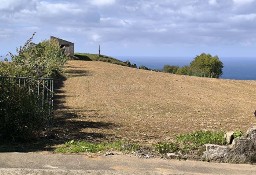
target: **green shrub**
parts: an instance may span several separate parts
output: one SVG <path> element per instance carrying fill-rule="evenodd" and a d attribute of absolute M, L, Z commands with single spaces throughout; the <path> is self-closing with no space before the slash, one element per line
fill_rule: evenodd
<path fill-rule="evenodd" d="M 48 103 L 42 104 L 37 93 L 30 91 L 31 87 L 19 87 L 15 82 L 8 82 L 0 81 L 0 135 L 1 137 L 15 140 L 20 139 L 24 140 L 32 138 L 40 132 L 42 128 L 46 128 L 49 115 L 47 104 Z M 16 55 L 10 53 L 11 58 L 11 62 L 6 61 L 4 62 L 0 62 L 0 76 L 19 77 L 30 77 L 32 81 L 38 78 L 54 77 L 56 73 L 60 72 L 64 64 L 68 59 L 63 50 L 61 49 L 57 40 L 47 40 L 37 44 L 32 43 L 33 35 L 23 46 L 18 49 Z"/>
<path fill-rule="evenodd" d="M 186 66 L 178 68 L 178 71 L 177 69 L 176 74 L 183 75 L 191 75 L 191 70 L 189 66 Z"/>
<path fill-rule="evenodd" d="M 28 140 L 36 137 L 39 132 L 46 126 L 48 119 L 49 115 L 48 111 L 43 109 L 37 95 L 33 94 L 34 93 L 29 93 L 27 88 L 17 86 L 15 83 L 11 82 L 6 83 L 0 82 L 0 93 L 1 91 L 0 98 L 0 133 L 4 139 L 12 140 L 16 141 L 17 140 Z"/>
<path fill-rule="evenodd" d="M 159 143 L 155 145 L 155 149 L 158 153 L 163 154 L 170 153 L 174 153 L 180 151 L 184 153 L 195 152 L 199 154 L 201 154 L 204 150 L 203 146 L 206 144 L 217 144 L 221 145 L 225 144 L 224 132 L 203 131 L 197 131 L 192 133 L 179 135 L 177 136 L 174 142 L 168 143 Z"/>
<path fill-rule="evenodd" d="M 11 62 L 1 62 L 0 67 L 0 75 L 5 76 L 19 76 L 35 78 L 54 77 L 55 73 L 62 70 L 63 65 L 64 65 L 68 58 L 64 53 L 64 50 L 60 48 L 58 41 L 53 39 L 44 41 L 37 44 L 34 44 L 32 41 L 34 34 L 21 48 L 17 49 L 17 55 L 10 53 L 11 58 Z"/>
<path fill-rule="evenodd" d="M 235 131 L 234 134 L 234 138 L 239 138 L 243 136 L 243 132 L 241 131 Z"/>
<path fill-rule="evenodd" d="M 159 143 L 155 145 L 155 150 L 161 154 L 172 153 L 176 152 L 179 148 L 179 145 L 176 143 Z"/>
<path fill-rule="evenodd" d="M 164 65 L 163 70 L 163 72 L 169 73 L 173 73 L 174 74 L 178 71 L 179 67 L 178 66 Z"/>
<path fill-rule="evenodd" d="M 147 67 L 142 65 L 138 67 L 140 68 L 139 69 L 147 70 L 151 70 Z"/>
<path fill-rule="evenodd" d="M 196 132 L 189 134 L 184 134 L 177 136 L 176 140 L 183 146 L 181 147 L 192 149 L 196 149 L 205 144 L 217 144 L 221 145 L 225 144 L 224 132 L 203 131 L 196 131 Z"/>

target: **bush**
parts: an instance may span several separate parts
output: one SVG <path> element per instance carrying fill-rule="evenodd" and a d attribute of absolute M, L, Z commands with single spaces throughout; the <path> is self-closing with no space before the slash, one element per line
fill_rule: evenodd
<path fill-rule="evenodd" d="M 147 70 L 151 70 L 147 67 L 142 65 L 138 67 L 140 68 L 139 69 Z"/>
<path fill-rule="evenodd" d="M 0 82 L 0 92 L 1 90 L 0 99 L 0 132 L 4 139 L 12 140 L 16 141 L 17 140 L 28 140 L 37 136 L 38 133 L 46 126 L 49 115 L 48 111 L 43 109 L 37 96 L 33 93 L 29 93 L 27 88 L 17 86 L 14 82 L 4 83 Z"/>
<path fill-rule="evenodd" d="M 185 67 L 181 67 L 177 70 L 176 74 L 183 75 L 191 75 L 191 70 L 189 66 L 183 66 Z"/>
<path fill-rule="evenodd" d="M 1 62 L 0 75 L 11 76 L 19 76 L 35 78 L 54 77 L 55 73 L 60 71 L 68 58 L 65 54 L 63 49 L 61 49 L 57 40 L 52 39 L 43 41 L 38 44 L 34 44 L 32 41 L 34 34 L 21 48 L 17 49 L 17 55 L 12 54 L 10 53 L 11 58 L 11 62 Z"/>
<path fill-rule="evenodd" d="M 47 122 L 49 118 L 49 112 L 47 104 L 42 104 L 37 93 L 29 91 L 30 87 L 21 87 L 17 85 L 15 81 L 11 82 L 7 82 L 1 81 L 0 85 L 0 136 L 9 139 L 17 140 L 18 139 L 26 140 L 32 138 L 38 134 L 41 130 L 47 126 Z M 0 76 L 30 77 L 32 82 L 39 78 L 52 77 L 61 70 L 64 64 L 68 59 L 63 50 L 61 49 L 57 40 L 47 40 L 37 44 L 32 43 L 33 36 L 21 47 L 17 51 L 17 55 L 11 54 L 10 52 L 11 62 L 0 62 Z"/>
<path fill-rule="evenodd" d="M 178 66 L 164 65 L 163 70 L 163 72 L 169 73 L 173 73 L 174 74 L 178 71 L 179 67 Z"/>

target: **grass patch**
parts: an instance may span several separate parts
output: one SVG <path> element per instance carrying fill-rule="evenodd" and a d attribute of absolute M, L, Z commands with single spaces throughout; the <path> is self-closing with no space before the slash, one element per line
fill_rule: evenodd
<path fill-rule="evenodd" d="M 188 134 L 186 134 L 178 135 L 175 140 L 174 142 L 168 143 L 159 143 L 155 145 L 155 150 L 159 153 L 161 154 L 172 153 L 180 151 L 186 153 L 187 153 L 194 150 L 201 150 L 202 146 L 204 146 L 206 144 L 213 144 L 224 145 L 225 143 L 224 132 L 215 131 L 217 132 L 209 131 L 198 131 Z"/>
<path fill-rule="evenodd" d="M 76 141 L 72 140 L 72 141 L 67 142 L 62 146 L 56 149 L 55 152 L 58 153 L 84 153 L 82 152 L 91 153 L 96 153 L 108 151 L 117 151 L 132 152 L 137 150 L 141 147 L 137 144 L 125 143 L 121 141 L 118 141 L 110 143 L 105 142 L 101 143 L 92 143 L 84 141 Z"/>
<path fill-rule="evenodd" d="M 241 131 L 235 131 L 234 134 L 234 138 L 239 138 L 243 136 L 243 132 Z"/>

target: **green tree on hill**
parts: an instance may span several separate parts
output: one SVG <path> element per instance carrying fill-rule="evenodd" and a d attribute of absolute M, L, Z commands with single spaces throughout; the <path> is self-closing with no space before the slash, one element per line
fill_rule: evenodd
<path fill-rule="evenodd" d="M 219 78 L 222 74 L 223 64 L 219 59 L 218 56 L 214 56 L 214 57 L 209 54 L 202 53 L 202 54 L 194 58 L 194 59 L 190 64 L 190 68 L 192 75 L 203 77 Z"/>

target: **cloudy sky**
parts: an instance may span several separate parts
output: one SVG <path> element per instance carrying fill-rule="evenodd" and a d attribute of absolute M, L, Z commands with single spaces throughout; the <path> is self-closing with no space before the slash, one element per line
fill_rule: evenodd
<path fill-rule="evenodd" d="M 101 45 L 102 53 L 111 56 L 188 56 L 192 57 L 205 52 L 222 57 L 256 57 L 256 0 L 72 0 L 0 0 L 0 55 L 4 55 L 9 51 L 14 52 L 16 47 L 21 45 L 36 31 L 34 42 L 39 42 L 48 38 L 52 35 L 58 37 L 74 42 L 76 52 L 82 52 L 97 53 L 99 44 Z"/>

